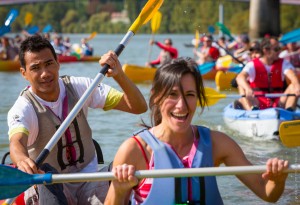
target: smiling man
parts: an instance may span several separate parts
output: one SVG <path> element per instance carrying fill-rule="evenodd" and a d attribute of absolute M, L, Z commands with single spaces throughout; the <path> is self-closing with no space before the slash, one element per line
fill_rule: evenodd
<path fill-rule="evenodd" d="M 28 38 L 22 43 L 19 54 L 21 66 L 20 71 L 22 76 L 31 84 L 23 90 L 8 114 L 8 119 L 10 146 L 10 153 L 13 163 L 21 170 L 30 174 L 50 170 L 60 173 L 87 172 L 98 172 L 97 158 L 93 142 L 92 133 L 91 129 L 87 120 L 88 108 L 108 110 L 114 109 L 131 113 L 138 114 L 145 112 L 147 108 L 146 102 L 138 89 L 126 76 L 122 70 L 120 63 L 117 56 L 114 52 L 110 51 L 101 57 L 100 65 L 108 64 L 110 68 L 107 73 L 107 77 L 113 77 L 115 81 L 119 84 L 123 91 L 123 93 L 101 82 L 88 98 L 82 109 L 78 114 L 45 160 L 46 165 L 39 169 L 34 162 L 64 120 L 75 105 L 79 99 L 92 83 L 92 79 L 81 77 L 77 77 L 69 76 L 59 77 L 59 70 L 60 66 L 54 49 L 48 40 L 40 36 L 36 35 Z M 37 188 L 32 187 L 25 194 L 25 199 L 26 203 L 36 204 L 37 201 L 40 204 L 101 204 L 105 198 L 108 187 L 108 183 L 98 182 L 87 182 L 83 183 L 65 183 L 54 188 L 38 184 Z"/>

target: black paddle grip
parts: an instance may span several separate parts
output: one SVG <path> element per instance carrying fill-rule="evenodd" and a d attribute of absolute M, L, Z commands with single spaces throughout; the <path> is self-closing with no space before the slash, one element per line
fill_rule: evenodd
<path fill-rule="evenodd" d="M 125 47 L 123 44 L 119 44 L 119 45 L 114 52 L 115 52 L 118 57 L 120 54 L 121 54 Z M 106 64 L 101 68 L 100 73 L 102 73 L 104 76 L 106 74 L 109 68 L 109 65 Z"/>
<path fill-rule="evenodd" d="M 42 151 L 38 157 L 37 157 L 35 162 L 37 167 L 40 168 L 40 167 L 45 159 L 46 159 L 50 152 L 49 150 L 46 149 L 42 150 Z"/>

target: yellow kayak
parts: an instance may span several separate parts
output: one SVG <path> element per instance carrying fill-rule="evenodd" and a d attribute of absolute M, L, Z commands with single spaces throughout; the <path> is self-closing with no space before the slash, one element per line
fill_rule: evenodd
<path fill-rule="evenodd" d="M 218 71 L 216 74 L 215 79 L 216 86 L 218 90 L 230 90 L 237 89 L 232 87 L 231 82 L 237 75 L 237 73 L 233 72 L 222 71 Z"/>
<path fill-rule="evenodd" d="M 19 71 L 20 67 L 20 65 L 19 61 L 7 60 L 5 61 L 0 61 L 0 71 Z"/>
<path fill-rule="evenodd" d="M 124 64 L 122 68 L 123 68 L 124 73 L 126 74 L 129 79 L 136 83 L 141 83 L 150 82 L 153 80 L 156 69 L 157 68 L 146 67 L 137 65 L 129 64 Z"/>
<path fill-rule="evenodd" d="M 155 72 L 157 68 L 148 67 L 131 64 L 124 64 L 122 68 L 123 68 L 123 70 L 129 79 L 136 83 L 143 83 L 150 82 L 153 80 Z M 210 80 L 216 79 L 215 78 L 215 76 L 217 72 L 215 69 L 211 69 L 208 73 L 202 75 L 203 79 Z"/>

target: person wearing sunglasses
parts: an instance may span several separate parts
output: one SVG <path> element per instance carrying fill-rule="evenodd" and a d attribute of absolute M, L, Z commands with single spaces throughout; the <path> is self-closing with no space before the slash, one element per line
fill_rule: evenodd
<path fill-rule="evenodd" d="M 278 57 L 281 50 L 278 40 L 274 38 L 263 39 L 261 43 L 261 57 L 252 59 L 253 60 L 246 64 L 242 71 L 238 75 L 236 79 L 239 89 L 240 94 L 247 96 L 239 99 L 241 105 L 240 109 L 251 110 L 265 109 L 272 107 L 281 107 L 292 111 L 296 109 L 296 105 L 300 92 L 300 86 L 299 81 L 295 73 L 293 65 L 288 61 Z M 284 96 L 277 98 L 255 97 L 255 95 L 262 95 L 268 93 L 274 93 L 295 94 L 295 96 Z M 285 78 L 289 79 L 290 84 L 286 86 Z"/>

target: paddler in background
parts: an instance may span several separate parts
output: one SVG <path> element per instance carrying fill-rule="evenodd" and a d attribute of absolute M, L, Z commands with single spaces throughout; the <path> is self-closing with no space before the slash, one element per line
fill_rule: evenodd
<path fill-rule="evenodd" d="M 184 168 L 218 167 L 223 164 L 227 166 L 252 166 L 251 162 L 247 159 L 241 148 L 234 140 L 224 133 L 212 130 L 206 127 L 191 124 L 197 109 L 201 114 L 207 102 L 202 78 L 195 60 L 178 58 L 156 70 L 150 93 L 149 104 L 151 111 L 151 125 L 144 124 L 144 129 L 136 132 L 121 145 L 115 156 L 113 164 L 113 173 L 119 179 L 112 181 L 104 205 L 128 204 L 130 197 L 132 204 L 161 204 L 165 205 L 178 204 L 195 204 L 222 205 L 223 201 L 220 194 L 215 176 L 172 178 L 155 178 L 137 179 L 134 175 L 135 170 L 169 169 Z M 269 202 L 276 202 L 283 193 L 287 176 L 283 171 L 288 168 L 288 161 L 275 158 L 266 161 L 266 171 L 262 174 L 237 175 L 238 179 L 260 198 Z"/>
<path fill-rule="evenodd" d="M 296 109 L 296 105 L 298 98 L 300 95 L 300 85 L 293 66 L 289 61 L 279 58 L 279 54 L 281 50 L 277 38 L 266 38 L 261 43 L 262 56 L 260 58 L 256 58 L 246 64 L 242 71 L 238 75 L 236 79 L 239 89 L 240 95 L 246 95 L 246 97 L 240 98 L 239 101 L 241 105 L 240 109 L 250 110 L 265 109 L 271 107 L 280 107 L 292 111 Z M 295 94 L 295 96 L 284 96 L 277 98 L 255 97 L 255 95 L 264 94 L 267 93 L 274 93 Z M 285 76 L 292 82 L 285 88 Z"/>
<path fill-rule="evenodd" d="M 159 55 L 157 59 L 146 63 L 146 66 L 151 67 L 160 67 L 168 63 L 173 59 L 176 59 L 178 56 L 178 50 L 174 47 L 172 45 L 172 40 L 169 38 L 168 38 L 164 40 L 164 44 L 163 44 L 160 42 L 152 40 L 150 40 L 149 44 L 152 45 L 157 45 L 161 50 Z"/>
<path fill-rule="evenodd" d="M 212 45 L 213 41 L 213 39 L 212 35 L 208 34 L 209 35 L 205 35 L 202 39 L 203 39 L 203 46 L 198 50 L 194 49 L 193 51 L 196 56 L 198 56 L 199 59 L 197 61 L 198 64 L 201 65 L 207 62 L 216 62 L 220 55 L 218 48 L 217 48 Z"/>

